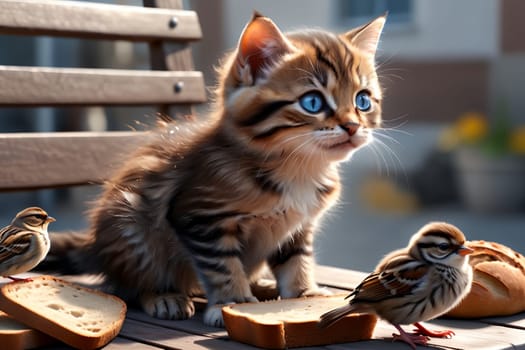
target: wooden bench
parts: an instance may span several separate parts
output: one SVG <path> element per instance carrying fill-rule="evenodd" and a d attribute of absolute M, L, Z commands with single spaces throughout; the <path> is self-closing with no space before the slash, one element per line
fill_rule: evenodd
<path fill-rule="evenodd" d="M 194 71 L 190 48 L 191 42 L 200 39 L 202 34 L 196 12 L 182 10 L 182 0 L 143 0 L 144 7 L 113 5 L 85 2 L 43 0 L 0 0 L 0 35 L 45 36 L 73 37 L 82 39 L 121 40 L 148 43 L 151 64 L 149 70 L 0 66 L 0 109 L 45 106 L 132 106 L 153 105 L 164 117 L 175 118 L 179 115 L 190 113 L 193 104 L 205 101 L 206 97 L 202 73 Z M 101 183 L 120 162 L 123 155 L 145 140 L 144 132 L 88 132 L 0 133 L 0 191 L 10 191 L 71 186 Z M 138 348 L 143 349 L 252 349 L 254 348 L 230 341 L 225 330 L 203 326 L 201 312 L 188 321 L 170 321 L 154 319 L 137 310 L 130 310 L 120 335 L 104 349 Z M 454 339 L 431 340 L 431 345 L 439 348 L 492 349 L 525 348 L 525 316 L 521 314 L 508 318 L 465 321 L 436 320 L 437 327 L 452 328 L 458 333 Z M 346 293 L 363 278 L 364 273 L 329 267 L 317 266 L 316 280 L 322 285 Z M 407 349 L 406 344 L 390 343 L 390 336 L 394 329 L 385 322 L 380 322 L 371 341 L 322 347 L 322 349 Z M 77 281 L 89 283 L 88 279 L 81 277 Z M 130 124 L 137 116 L 130 114 Z M 0 278 L 0 284 L 7 281 Z"/>
<path fill-rule="evenodd" d="M 162 118 L 172 118 L 178 115 L 191 113 L 191 104 L 205 102 L 206 96 L 202 73 L 194 70 L 190 47 L 191 42 L 200 39 L 202 35 L 196 12 L 182 10 L 182 0 L 143 0 L 144 7 L 68 1 L 0 0 L 0 34 L 42 36 L 56 36 L 84 39 L 119 40 L 148 43 L 151 63 L 148 70 L 0 66 L 0 107 L 79 106 L 132 106 L 155 105 Z M 145 140 L 143 132 L 124 132 L 6 133 L 0 135 L 0 191 L 60 187 L 103 182 L 125 153 Z M 136 115 L 130 113 L 130 125 Z"/>

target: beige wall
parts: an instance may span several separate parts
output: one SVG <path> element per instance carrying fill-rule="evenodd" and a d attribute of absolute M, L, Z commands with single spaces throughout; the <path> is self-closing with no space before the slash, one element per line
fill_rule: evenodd
<path fill-rule="evenodd" d="M 434 60 L 444 58 L 463 58 L 476 59 L 492 57 L 497 54 L 499 47 L 499 2 L 494 0 L 414 0 L 414 21 L 409 25 L 400 27 L 392 26 L 386 28 L 381 45 L 381 53 L 386 56 L 402 59 L 425 59 Z M 342 22 L 338 15 L 339 0 L 249 0 L 224 0 L 224 17 L 225 21 L 224 42 L 227 47 L 233 47 L 243 27 L 255 8 L 270 17 L 285 31 L 307 27 L 320 27 L 336 31 L 343 32 L 356 25 Z"/>

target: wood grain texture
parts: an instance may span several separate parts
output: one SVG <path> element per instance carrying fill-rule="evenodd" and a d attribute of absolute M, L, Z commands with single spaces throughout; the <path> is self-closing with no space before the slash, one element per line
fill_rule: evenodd
<path fill-rule="evenodd" d="M 203 77 L 201 72 L 189 71 L 185 72 L 177 71 L 168 72 L 100 69 L 60 68 L 0 66 L 0 106 L 35 105 L 143 105 L 182 103 L 195 103 L 205 101 L 206 97 Z M 175 84 L 183 84 L 182 89 L 177 92 L 175 88 Z"/>
<path fill-rule="evenodd" d="M 185 320 L 164 320 L 152 317 L 144 313 L 143 311 L 134 309 L 129 309 L 127 315 L 127 319 L 133 320 L 144 323 L 165 328 L 191 333 L 195 334 L 199 334 L 210 338 L 214 338 L 218 339 L 227 337 L 227 331 L 223 328 L 212 327 L 204 324 L 202 312 L 197 312 L 192 318 Z"/>
<path fill-rule="evenodd" d="M 521 329 L 525 331 L 525 312 L 509 316 L 497 317 L 490 317 L 481 319 L 481 321 L 491 324 L 495 325 L 504 326 L 509 326 L 515 328 Z"/>
<path fill-rule="evenodd" d="M 247 346 L 243 344 L 231 341 L 224 338 L 220 339 L 207 337 L 199 334 L 185 332 L 177 330 L 161 327 L 129 319 L 126 320 L 120 333 L 120 336 L 133 340 L 139 341 L 166 349 L 204 350 L 215 349 L 247 350 Z"/>
<path fill-rule="evenodd" d="M 158 349 L 158 347 L 148 345 L 144 343 L 134 341 L 120 337 L 118 337 L 113 340 L 108 345 L 104 346 L 103 350 L 147 350 Z M 69 346 L 67 349 L 70 350 Z"/>
<path fill-rule="evenodd" d="M 94 183 L 100 183 L 109 177 L 127 156 L 129 152 L 148 140 L 150 134 L 142 132 L 105 132 L 101 133 L 85 132 L 72 133 L 56 133 L 6 134 L 0 135 L 0 190 L 25 189 L 53 187 Z"/>
<path fill-rule="evenodd" d="M 340 268 L 321 265 L 317 265 L 315 268 L 315 278 L 318 284 L 324 286 L 337 288 L 341 289 L 352 290 L 369 274 L 363 272 L 351 271 L 346 269 Z"/>
<path fill-rule="evenodd" d="M 117 39 L 135 41 L 176 40 L 197 40 L 201 38 L 202 33 L 196 12 L 177 9 L 142 8 L 142 7 L 71 1 L 48 0 L 44 1 L 32 0 L 0 0 L 0 33 L 9 34 L 34 35 L 69 36 L 102 39 Z M 177 26 L 172 24 L 172 18 L 176 18 Z"/>
<path fill-rule="evenodd" d="M 147 315 L 142 311 L 130 308 L 127 314 L 126 321 L 122 330 L 118 337 L 105 347 L 109 349 L 119 349 L 123 347 L 131 349 L 149 348 L 166 349 L 222 349 L 251 350 L 255 347 L 235 342 L 230 339 L 224 329 L 207 326 L 203 324 L 203 315 L 200 310 L 192 319 L 177 321 L 156 319 Z M 524 325 L 525 313 L 507 317 L 502 317 L 478 320 L 463 320 L 439 319 L 423 323 L 430 328 L 439 330 L 450 329 L 457 334 L 450 339 L 444 339 L 432 338 L 429 342 L 429 348 L 436 349 L 481 349 L 488 350 L 525 349 L 525 329 Z M 399 342 L 392 342 L 392 333 L 397 333 L 394 327 L 387 322 L 380 320 L 375 328 L 372 340 L 307 348 L 312 349 L 337 350 L 364 349 L 409 349 L 406 344 Z M 365 273 L 357 271 L 326 266 L 316 266 L 317 282 L 332 285 L 340 284 L 342 279 L 349 281 L 359 281 Z M 75 283 L 86 284 L 99 283 L 100 279 L 93 279 L 92 275 L 76 277 Z M 38 274 L 30 272 L 17 277 L 32 277 Z M 6 278 L 0 278 L 0 285 L 11 282 Z M 404 326 L 404 330 L 411 331 L 411 326 Z"/>
<path fill-rule="evenodd" d="M 149 44 L 150 54 L 150 65 L 153 70 L 162 70 L 166 71 L 181 70 L 186 70 L 191 71 L 195 69 L 191 49 L 188 43 L 168 43 L 160 41 L 154 41 Z M 159 113 L 169 118 L 175 119 L 181 116 L 186 115 L 193 114 L 192 106 L 188 104 L 175 106 L 166 104 L 159 104 L 158 109 Z M 183 8 L 183 0 L 143 0 L 143 6 L 168 9 L 174 9 L 178 10 Z"/>
<path fill-rule="evenodd" d="M 456 334 L 451 338 L 430 338 L 428 346 L 433 349 L 477 349 L 481 350 L 514 349 L 513 345 L 523 344 L 523 340 L 519 340 L 520 332 L 509 328 L 500 327 L 492 327 L 488 325 L 472 321 L 458 321 L 450 320 L 440 321 L 423 322 L 424 325 L 433 330 L 453 330 Z M 356 343 L 359 347 L 354 347 L 349 343 L 340 349 L 410 349 L 407 345 L 400 342 L 392 342 L 392 333 L 398 333 L 396 329 L 386 321 L 380 320 L 377 324 L 373 336 L 374 340 Z M 402 326 L 407 332 L 413 330 L 411 325 Z M 418 349 L 424 349 L 424 347 L 418 347 Z"/>

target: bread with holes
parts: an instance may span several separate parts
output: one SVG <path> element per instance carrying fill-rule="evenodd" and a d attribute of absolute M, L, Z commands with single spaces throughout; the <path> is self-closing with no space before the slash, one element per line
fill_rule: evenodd
<path fill-rule="evenodd" d="M 42 276 L 26 280 L 9 283 L 0 288 L 0 308 L 13 318 L 25 324 L 78 349 L 95 349 L 103 346 L 116 337 L 122 326 L 126 312 L 126 304 L 117 297 L 94 290 L 76 285 L 52 276 Z"/>
<path fill-rule="evenodd" d="M 370 339 L 377 321 L 376 315 L 349 315 L 328 328 L 322 329 L 318 326 L 319 319 L 322 314 L 337 307 L 347 304 L 348 301 L 344 299 L 345 295 L 336 295 L 302 298 L 277 300 L 257 303 L 234 304 L 223 307 L 222 311 L 225 327 L 230 337 L 234 340 L 267 349 L 282 349 L 309 346 L 316 346 Z"/>
<path fill-rule="evenodd" d="M 470 292 L 460 304 L 449 312 L 448 316 L 460 318 L 473 318 L 509 315 L 525 311 L 525 256 L 502 244 L 483 241 L 470 241 L 465 244 L 474 250 L 469 261 L 473 269 L 473 284 Z"/>

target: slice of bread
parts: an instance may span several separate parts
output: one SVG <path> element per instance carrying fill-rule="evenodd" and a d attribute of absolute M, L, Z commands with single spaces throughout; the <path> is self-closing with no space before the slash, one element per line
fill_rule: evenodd
<path fill-rule="evenodd" d="M 256 303 L 233 304 L 223 307 L 222 311 L 226 329 L 230 337 L 234 340 L 267 349 L 281 349 L 308 346 L 315 346 L 371 339 L 377 320 L 375 315 L 356 314 L 347 316 L 340 321 L 325 329 L 318 328 L 319 317 L 324 313 L 349 302 L 344 299 L 345 295 L 336 295 L 326 297 L 315 297 L 279 300 Z"/>
<path fill-rule="evenodd" d="M 2 349 L 17 350 L 30 349 L 49 345 L 57 342 L 57 340 L 43 333 L 29 327 L 13 319 L 0 310 L 0 342 Z"/>
<path fill-rule="evenodd" d="M 113 339 L 120 332 L 126 313 L 126 304 L 118 298 L 92 289 L 82 287 L 51 276 L 42 276 L 26 280 L 9 283 L 0 288 L 0 308 L 15 319 L 78 349 L 93 349 L 101 347 Z"/>

